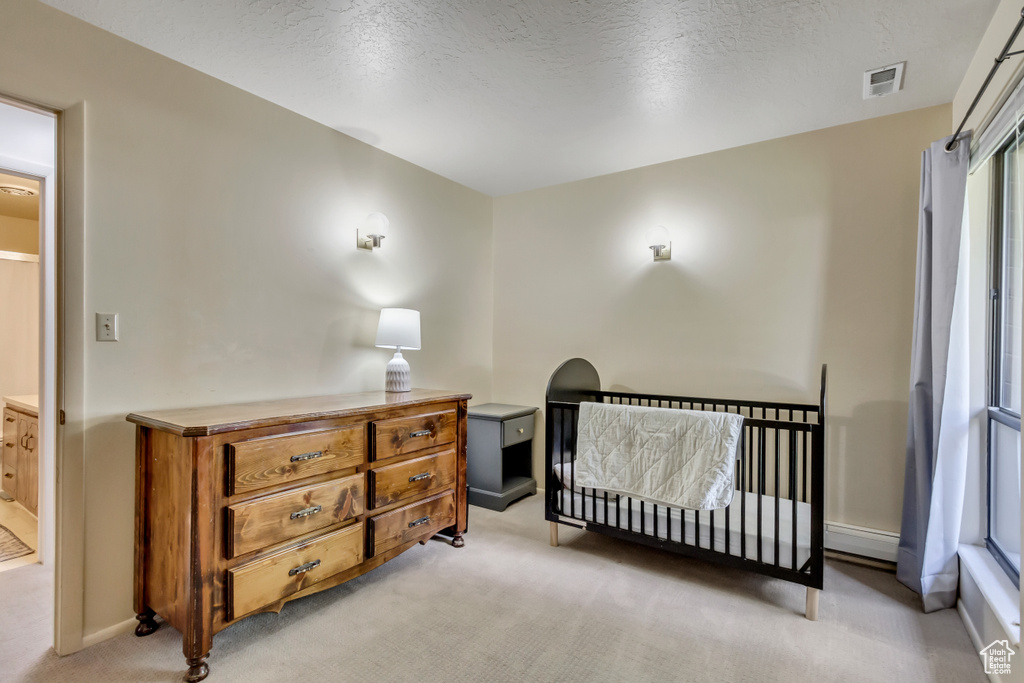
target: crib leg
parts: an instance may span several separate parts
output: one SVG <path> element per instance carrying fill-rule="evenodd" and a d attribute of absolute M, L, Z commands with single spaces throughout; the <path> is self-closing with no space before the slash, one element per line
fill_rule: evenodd
<path fill-rule="evenodd" d="M 558 524 L 552 520 L 550 523 L 550 545 L 553 547 L 558 547 Z"/>
<path fill-rule="evenodd" d="M 808 587 L 806 590 L 806 602 L 805 615 L 808 620 L 813 621 L 817 621 L 818 619 L 819 597 L 820 591 L 815 588 Z"/>

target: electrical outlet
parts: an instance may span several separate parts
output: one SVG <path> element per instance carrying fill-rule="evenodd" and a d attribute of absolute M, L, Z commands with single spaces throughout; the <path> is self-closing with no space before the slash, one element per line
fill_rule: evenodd
<path fill-rule="evenodd" d="M 118 314 L 114 313 L 96 313 L 96 341 L 118 341 Z"/>

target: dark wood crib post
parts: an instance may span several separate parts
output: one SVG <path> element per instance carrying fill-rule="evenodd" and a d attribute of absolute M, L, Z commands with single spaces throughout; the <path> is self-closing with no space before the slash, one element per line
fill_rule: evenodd
<path fill-rule="evenodd" d="M 812 562 L 811 573 L 812 583 L 807 588 L 805 615 L 808 620 L 814 621 L 818 620 L 819 594 L 823 586 L 824 560 L 824 509 L 826 426 L 827 365 L 822 364 L 818 421 L 813 432 L 814 461 L 812 468 L 812 495 L 811 542 Z"/>

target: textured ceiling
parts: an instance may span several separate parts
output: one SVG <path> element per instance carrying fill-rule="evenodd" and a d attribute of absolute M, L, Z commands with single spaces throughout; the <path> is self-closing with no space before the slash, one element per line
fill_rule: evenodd
<path fill-rule="evenodd" d="M 951 101 L 998 0 L 453 0 L 44 0 L 50 5 L 456 181 L 492 195 L 505 194 Z M 906 59 L 905 91 L 868 102 L 861 99 L 862 71 Z"/>

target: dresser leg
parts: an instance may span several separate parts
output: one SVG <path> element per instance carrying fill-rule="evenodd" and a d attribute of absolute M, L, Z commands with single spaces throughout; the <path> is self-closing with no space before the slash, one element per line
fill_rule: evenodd
<path fill-rule="evenodd" d="M 209 657 L 209 652 L 199 658 L 187 658 L 189 669 L 184 678 L 187 683 L 196 683 L 205 679 L 209 673 L 209 668 L 205 660 Z"/>
<path fill-rule="evenodd" d="M 138 623 L 135 630 L 136 637 L 143 637 L 151 634 L 159 628 L 159 624 L 154 619 L 155 614 L 152 610 L 147 608 L 144 612 L 136 615 Z"/>
<path fill-rule="evenodd" d="M 452 542 L 452 546 L 456 548 L 460 548 L 464 547 L 465 543 L 463 536 L 461 532 L 456 532 L 453 537 Z"/>

